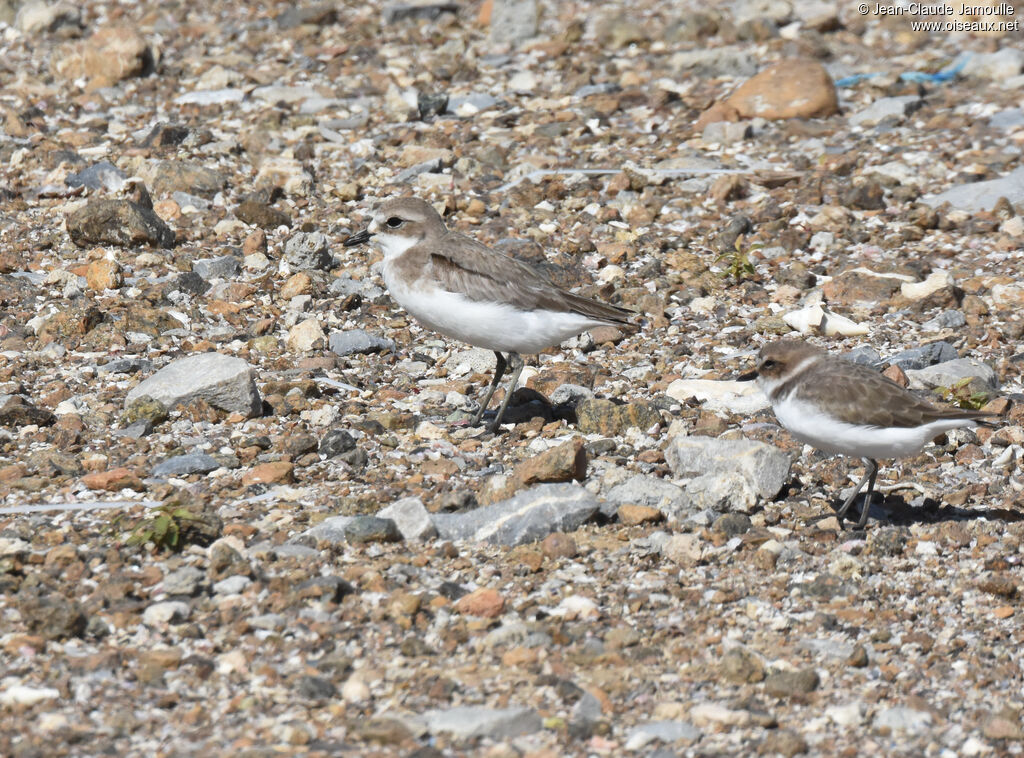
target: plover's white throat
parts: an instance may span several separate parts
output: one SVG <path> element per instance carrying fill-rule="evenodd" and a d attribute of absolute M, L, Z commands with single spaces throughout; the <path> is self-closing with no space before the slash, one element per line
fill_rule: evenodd
<path fill-rule="evenodd" d="M 869 484 L 857 528 L 863 528 L 866 523 L 878 468 L 877 460 L 907 456 L 920 452 L 928 441 L 948 430 L 985 423 L 994 414 L 952 407 L 936 407 L 870 368 L 832 355 L 801 340 L 781 340 L 764 346 L 759 354 L 756 369 L 742 378 L 755 378 L 767 396 L 780 423 L 799 441 L 827 452 L 860 457 L 867 467 L 864 477 L 837 513 L 840 523 L 862 488 Z"/>
<path fill-rule="evenodd" d="M 513 376 L 490 430 L 497 430 L 523 367 L 520 354 L 534 354 L 599 325 L 626 326 L 632 311 L 595 301 L 558 289 L 547 278 L 526 264 L 494 251 L 464 235 L 448 230 L 439 214 L 428 203 L 416 198 L 400 198 L 384 201 L 374 211 L 369 226 L 343 243 L 348 247 L 372 241 L 384 252 L 382 274 L 391 296 L 422 324 L 447 336 L 495 352 L 497 364 L 494 378 L 472 423 L 478 424 L 501 378 L 511 363 Z"/>

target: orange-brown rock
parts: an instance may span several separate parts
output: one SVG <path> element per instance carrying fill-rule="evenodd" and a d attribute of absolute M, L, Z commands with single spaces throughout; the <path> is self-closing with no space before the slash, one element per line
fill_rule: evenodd
<path fill-rule="evenodd" d="M 765 69 L 747 81 L 728 97 L 723 105 L 733 108 L 740 117 L 774 119 L 826 117 L 837 112 L 838 103 L 835 85 L 825 68 L 815 61 L 807 59 L 790 59 L 781 61 Z"/>

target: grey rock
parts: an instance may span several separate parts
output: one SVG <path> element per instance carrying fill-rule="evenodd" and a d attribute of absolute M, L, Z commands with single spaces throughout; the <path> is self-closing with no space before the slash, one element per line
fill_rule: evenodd
<path fill-rule="evenodd" d="M 193 261 L 193 272 L 205 280 L 209 280 L 218 278 L 225 279 L 230 279 L 238 275 L 241 270 L 241 263 L 235 255 L 226 255 L 215 258 Z"/>
<path fill-rule="evenodd" d="M 885 363 L 898 366 L 905 371 L 918 370 L 940 363 L 956 360 L 959 356 L 954 346 L 945 341 L 937 341 L 903 351 L 887 359 Z"/>
<path fill-rule="evenodd" d="M 680 72 L 688 71 L 703 77 L 731 76 L 738 77 L 750 77 L 757 73 L 757 63 L 745 48 L 737 46 L 722 46 L 715 48 L 703 48 L 675 53 L 671 59 L 671 66 Z"/>
<path fill-rule="evenodd" d="M 618 84 L 613 82 L 605 82 L 581 86 L 575 91 L 572 96 L 577 99 L 582 99 L 594 95 L 608 94 L 620 91 L 622 87 Z"/>
<path fill-rule="evenodd" d="M 303 675 L 299 679 L 296 689 L 299 696 L 305 698 L 313 700 L 326 700 L 334 697 L 337 693 L 335 685 L 328 679 L 324 677 L 315 675 Z"/>
<path fill-rule="evenodd" d="M 107 363 L 97 367 L 97 372 L 100 374 L 115 373 L 113 374 L 128 373 L 135 373 L 141 371 L 150 371 L 153 367 L 152 361 L 139 357 L 134 356 L 111 360 Z"/>
<path fill-rule="evenodd" d="M 162 160 L 148 167 L 143 171 L 143 177 L 152 188 L 154 193 L 160 195 L 168 195 L 174 192 L 184 192 L 195 195 L 212 196 L 226 187 L 228 183 L 227 176 L 222 172 L 208 168 L 196 162 L 184 160 Z"/>
<path fill-rule="evenodd" d="M 205 580 L 205 572 L 193 566 L 185 566 L 165 575 L 162 582 L 163 591 L 169 595 L 183 595 L 190 596 L 196 593 Z"/>
<path fill-rule="evenodd" d="M 310 98 L 316 98 L 321 97 L 315 88 L 308 86 L 269 85 L 255 88 L 250 95 L 255 99 L 270 103 L 282 103 L 291 104 L 300 103 Z"/>
<path fill-rule="evenodd" d="M 218 468 L 220 464 L 212 456 L 202 453 L 191 453 L 170 458 L 153 467 L 152 475 L 157 477 L 176 476 L 183 476 L 198 473 L 207 473 Z"/>
<path fill-rule="evenodd" d="M 840 356 L 854 363 L 876 368 L 881 365 L 882 359 L 879 353 L 869 346 L 860 346 Z"/>
<path fill-rule="evenodd" d="M 940 331 L 946 329 L 953 329 L 966 325 L 966 318 L 962 312 L 954 310 L 947 310 L 942 312 L 935 317 L 922 323 L 920 327 L 922 331 L 929 332 Z"/>
<path fill-rule="evenodd" d="M 280 559 L 306 559 L 321 555 L 318 550 L 304 545 L 292 543 L 286 543 L 286 544 L 274 546 L 269 544 L 267 549 Z"/>
<path fill-rule="evenodd" d="M 335 603 L 339 602 L 346 596 L 356 591 L 352 585 L 341 577 L 331 575 L 327 576 L 317 576 L 303 582 L 298 587 L 300 593 L 316 592 L 323 599 Z"/>
<path fill-rule="evenodd" d="M 41 33 L 53 33 L 63 29 L 77 33 L 82 27 L 80 11 L 72 5 L 61 2 L 49 3 L 42 0 L 38 0 L 25 3 L 18 8 L 19 3 L 14 1 L 13 6 L 18 9 L 14 20 L 14 26 L 27 35 L 37 35 Z M 9 23 L 12 19 L 6 18 L 4 13 L 0 10 L 0 22 Z"/>
<path fill-rule="evenodd" d="M 88 622 L 82 605 L 77 601 L 69 599 L 58 593 L 50 593 L 43 595 L 31 595 L 18 599 L 18 609 L 29 630 L 48 639 L 62 639 L 70 637 L 80 637 L 86 629 Z"/>
<path fill-rule="evenodd" d="M 409 497 L 397 501 L 379 511 L 377 516 L 384 519 L 389 519 L 394 522 L 398 530 L 405 540 L 422 540 L 429 539 L 437 534 L 430 514 L 420 499 L 415 497 Z"/>
<path fill-rule="evenodd" d="M 538 485 L 523 491 L 509 499 L 464 513 L 454 514 L 435 514 L 433 518 L 439 537 L 446 540 L 475 540 L 510 546 L 538 540 L 555 531 L 572 532 L 595 515 L 599 508 L 599 503 L 593 495 L 580 486 L 568 483 Z"/>
<path fill-rule="evenodd" d="M 932 389 L 940 387 L 950 387 L 964 380 L 975 380 L 994 391 L 999 385 L 995 371 L 985 363 L 974 359 L 964 358 L 959 358 L 925 368 L 906 372 L 912 389 Z"/>
<path fill-rule="evenodd" d="M 215 407 L 231 412 L 240 412 L 251 418 L 260 414 L 263 403 L 256 387 L 252 368 L 242 359 L 218 353 L 204 353 L 175 360 L 131 390 L 125 398 L 125 408 L 129 407 L 136 399 L 147 396 L 162 403 L 169 408 L 201 398 Z"/>
<path fill-rule="evenodd" d="M 440 173 L 443 166 L 443 161 L 439 158 L 434 159 L 422 162 L 409 167 L 401 171 L 392 178 L 392 183 L 397 184 L 402 184 L 410 182 L 421 174 L 430 173 Z"/>
<path fill-rule="evenodd" d="M 287 625 L 287 618 L 281 614 L 270 613 L 255 616 L 248 619 L 248 624 L 254 628 L 273 631 L 284 629 Z"/>
<path fill-rule="evenodd" d="M 298 539 L 307 538 L 315 543 L 322 541 L 334 545 L 346 544 L 345 527 L 355 518 L 350 516 L 336 516 L 327 518 L 315 526 L 305 531 Z"/>
<path fill-rule="evenodd" d="M 886 119 L 892 119 L 901 120 L 922 106 L 923 100 L 916 95 L 904 95 L 906 96 L 886 97 L 880 98 L 865 108 L 849 116 L 849 123 L 854 126 L 874 126 Z"/>
<path fill-rule="evenodd" d="M 395 344 L 393 340 L 374 335 L 360 329 L 341 332 L 333 332 L 329 338 L 329 349 L 338 356 L 345 356 L 355 354 L 367 354 L 395 350 Z"/>
<path fill-rule="evenodd" d="M 443 13 L 458 13 L 458 5 L 453 2 L 428 2 L 426 3 L 396 3 L 385 6 L 382 12 L 383 24 L 390 25 L 408 19 L 416 19 L 435 20 Z"/>
<path fill-rule="evenodd" d="M 245 99 L 246 94 L 244 90 L 235 88 L 221 88 L 223 89 L 202 90 L 186 93 L 178 96 L 174 102 L 180 105 L 190 104 L 201 105 L 217 105 L 240 102 Z"/>
<path fill-rule="evenodd" d="M 679 435 L 670 440 L 665 452 L 667 462 L 674 474 L 680 477 L 696 477 L 702 481 L 699 490 L 694 490 L 688 485 L 687 492 L 706 491 L 712 483 L 712 478 L 732 475 L 741 477 L 760 499 L 774 498 L 788 479 L 791 462 L 789 455 L 774 446 L 751 440 L 728 440 L 699 436 L 685 436 Z"/>
<path fill-rule="evenodd" d="M 656 721 L 636 726 L 627 734 L 625 746 L 625 750 L 638 750 L 652 742 L 657 741 L 668 743 L 684 740 L 689 742 L 697 740 L 702 736 L 702 731 L 690 723 L 683 721 Z"/>
<path fill-rule="evenodd" d="M 573 384 L 561 384 L 551 394 L 549 399 L 552 405 L 568 405 L 574 407 L 583 400 L 595 397 L 593 391 L 589 388 Z"/>
<path fill-rule="evenodd" d="M 751 123 L 746 121 L 734 122 L 720 121 L 708 124 L 704 129 L 702 138 L 705 143 L 717 143 L 723 145 L 728 145 L 748 139 L 753 136 L 753 127 Z"/>
<path fill-rule="evenodd" d="M 147 418 L 143 418 L 132 423 L 122 429 L 112 430 L 113 436 L 125 437 L 133 439 L 139 439 L 152 433 L 154 426 L 152 420 Z"/>
<path fill-rule="evenodd" d="M 183 293 L 189 295 L 203 295 L 211 289 L 211 285 L 204 278 L 194 271 L 188 271 L 178 275 L 166 286 L 165 291 L 169 299 L 173 299 L 172 293 Z"/>
<path fill-rule="evenodd" d="M 712 528 L 723 533 L 728 537 L 732 537 L 744 534 L 750 530 L 752 524 L 750 518 L 746 515 L 742 513 L 727 513 L 717 518 L 713 523 Z"/>
<path fill-rule="evenodd" d="M 331 429 L 324 436 L 319 443 L 318 452 L 331 458 L 350 452 L 356 448 L 356 441 L 348 431 L 343 429 Z"/>
<path fill-rule="evenodd" d="M 507 45 L 516 46 L 529 39 L 536 36 L 538 31 L 538 9 L 536 0 L 494 0 L 491 18 L 490 31 L 490 42 L 495 45 Z"/>
<path fill-rule="evenodd" d="M 68 175 L 65 179 L 65 184 L 70 187 L 84 187 L 95 190 L 104 189 L 110 192 L 118 192 L 123 188 L 128 177 L 126 173 L 108 161 L 101 161 L 77 172 Z"/>
<path fill-rule="evenodd" d="M 333 258 L 330 252 L 327 238 L 322 232 L 299 232 L 292 235 L 285 244 L 285 261 L 296 270 L 329 270 L 333 264 Z"/>
<path fill-rule="evenodd" d="M 175 244 L 175 234 L 151 208 L 129 200 L 93 198 L 81 207 L 68 214 L 66 220 L 67 231 L 73 243 L 80 247 L 96 245 L 114 245 L 122 247 L 134 247 L 144 244 L 151 247 L 168 248 Z"/>
<path fill-rule="evenodd" d="M 1024 167 L 1020 167 L 1002 177 L 986 181 L 957 185 L 939 194 L 924 196 L 922 201 L 932 207 L 937 207 L 947 202 L 955 209 L 972 213 L 985 210 L 991 210 L 1003 196 L 1013 205 L 1024 202 Z"/>
<path fill-rule="evenodd" d="M 785 671 L 773 672 L 766 677 L 764 684 L 766 692 L 777 697 L 786 697 L 807 694 L 817 689 L 820 684 L 820 679 L 816 671 L 812 668 L 793 671 Z"/>
<path fill-rule="evenodd" d="M 685 490 L 679 486 L 660 477 L 645 475 L 636 475 L 611 488 L 605 495 L 605 501 L 601 506 L 602 514 L 610 518 L 615 515 L 620 505 L 631 504 L 657 508 L 671 521 L 683 521 L 694 511 L 690 499 Z"/>
<path fill-rule="evenodd" d="M 472 93 L 468 95 L 451 97 L 447 106 L 447 113 L 456 114 L 461 106 L 466 105 L 472 106 L 478 111 L 482 111 L 495 106 L 499 102 L 497 98 L 487 93 Z"/>
<path fill-rule="evenodd" d="M 1024 110 L 1017 108 L 1008 108 L 1000 111 L 992 115 L 989 120 L 989 125 L 995 128 L 1011 131 L 1024 126 Z"/>
<path fill-rule="evenodd" d="M 971 53 L 969 58 L 961 73 L 965 76 L 974 76 L 995 81 L 1000 81 L 1012 78 L 1024 71 L 1024 51 L 1014 47 L 1005 47 L 997 51 L 990 53 Z"/>
<path fill-rule="evenodd" d="M 344 528 L 345 537 L 348 542 L 357 544 L 375 542 L 395 542 L 403 539 L 393 519 L 361 515 L 353 518 Z"/>
<path fill-rule="evenodd" d="M 190 605 L 183 601 L 164 601 L 150 604 L 143 613 L 142 622 L 148 626 L 158 626 L 171 623 L 176 623 L 186 620 L 190 614 Z"/>
<path fill-rule="evenodd" d="M 542 720 L 539 714 L 530 707 L 517 707 L 494 709 L 481 706 L 462 706 L 444 710 L 430 710 L 424 713 L 422 717 L 429 733 L 446 733 L 460 739 L 484 737 L 496 740 L 508 739 L 522 735 L 535 733 L 542 728 Z"/>
<path fill-rule="evenodd" d="M 233 575 L 215 583 L 212 588 L 214 592 L 219 595 L 232 595 L 239 594 L 252 584 L 252 580 L 248 577 L 240 575 Z"/>
<path fill-rule="evenodd" d="M 892 731 L 898 731 L 916 734 L 922 734 L 928 731 L 934 721 L 930 712 L 916 710 L 905 706 L 896 706 L 879 711 L 872 722 L 875 729 L 886 728 Z"/>

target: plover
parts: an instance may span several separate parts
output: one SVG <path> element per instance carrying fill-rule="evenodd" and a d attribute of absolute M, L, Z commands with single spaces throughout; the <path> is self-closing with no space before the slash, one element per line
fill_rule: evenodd
<path fill-rule="evenodd" d="M 798 440 L 825 452 L 860 457 L 866 467 L 864 477 L 836 513 L 840 523 L 866 482 L 867 491 L 857 527 L 865 527 L 878 469 L 877 459 L 890 459 L 916 454 L 932 439 L 945 431 L 987 423 L 994 414 L 952 407 L 937 407 L 866 366 L 837 357 L 801 340 L 785 339 L 764 346 L 759 353 L 756 368 L 740 379 L 756 379 L 768 398 L 779 422 Z"/>
<path fill-rule="evenodd" d="M 397 198 L 384 201 L 374 209 L 369 227 L 349 237 L 343 245 L 350 247 L 372 241 L 385 254 L 381 272 L 392 298 L 423 325 L 454 339 L 494 351 L 497 363 L 494 377 L 472 422 L 478 425 L 502 377 L 511 365 L 512 379 L 489 431 L 497 431 L 524 364 L 520 355 L 537 353 L 599 325 L 628 326 L 632 310 L 595 301 L 560 289 L 529 265 L 493 250 L 460 233 L 450 231 L 432 206 L 419 198 Z"/>

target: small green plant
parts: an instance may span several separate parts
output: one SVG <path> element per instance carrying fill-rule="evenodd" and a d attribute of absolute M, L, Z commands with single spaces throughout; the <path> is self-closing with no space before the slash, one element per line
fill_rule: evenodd
<path fill-rule="evenodd" d="M 936 392 L 946 401 L 960 408 L 970 410 L 980 410 L 989 400 L 988 392 L 971 392 L 972 379 L 968 377 L 959 381 L 948 387 L 937 388 Z"/>
<path fill-rule="evenodd" d="M 723 277 L 731 278 L 737 283 L 753 277 L 756 272 L 754 265 L 750 259 L 750 252 L 763 247 L 762 243 L 755 243 L 744 248 L 744 235 L 739 235 L 733 245 L 733 249 L 722 252 L 716 259 L 716 263 L 724 263 L 724 267 L 721 273 Z"/>
<path fill-rule="evenodd" d="M 182 536 L 189 524 L 202 521 L 202 518 L 180 504 L 173 502 L 150 509 L 145 516 L 134 522 L 123 544 L 131 546 L 142 545 L 152 542 L 158 550 L 175 551 L 183 547 Z M 114 519 L 112 528 L 119 531 L 124 527 L 125 514 L 121 514 Z"/>

